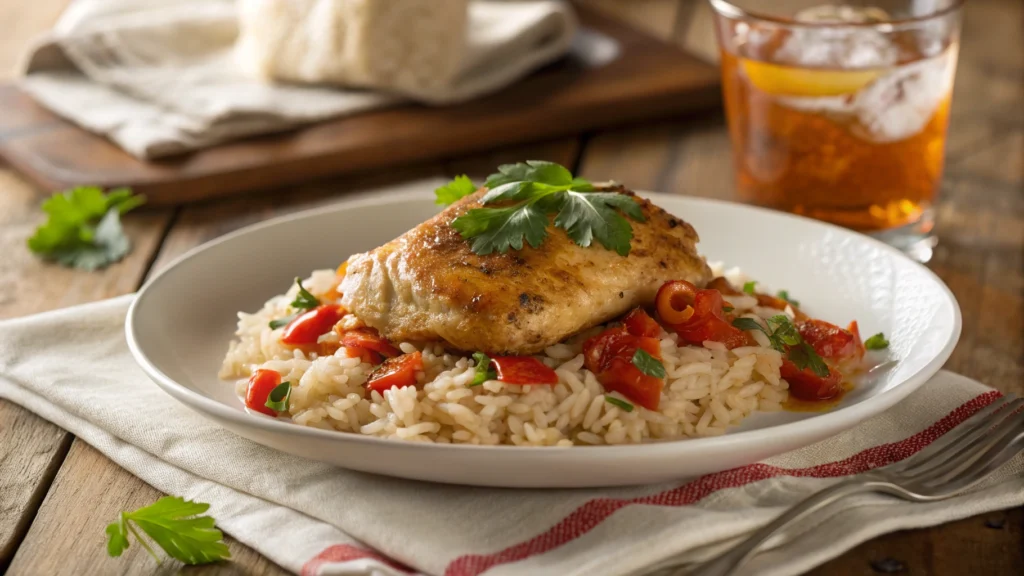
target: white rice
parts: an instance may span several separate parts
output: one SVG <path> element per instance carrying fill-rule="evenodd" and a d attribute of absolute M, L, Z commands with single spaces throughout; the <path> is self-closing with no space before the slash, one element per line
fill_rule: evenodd
<path fill-rule="evenodd" d="M 788 384 L 780 378 L 781 354 L 759 339 L 759 345 L 728 350 L 719 343 L 705 341 L 704 346 L 679 345 L 677 334 L 661 333 L 662 360 L 668 375 L 657 412 L 636 405 L 629 412 L 607 401 L 606 395 L 629 402 L 620 394 L 609 394 L 583 365 L 582 343 L 605 328 L 599 326 L 546 349 L 538 358 L 557 372 L 558 385 L 517 386 L 490 379 L 478 387 L 469 387 L 477 370 L 471 358 L 447 353 L 440 344 L 396 343 L 404 353 L 421 350 L 425 369 L 416 379 L 422 385 L 367 394 L 363 385 L 374 366 L 349 357 L 344 346 L 328 357 L 305 353 L 280 344 L 281 329 L 270 330 L 268 321 L 289 315 L 288 305 L 295 297 L 297 286 L 286 294 L 272 298 L 255 314 L 239 313 L 237 339 L 231 343 L 219 376 L 237 380 L 236 393 L 244 398 L 248 378 L 255 369 L 273 369 L 293 385 L 287 417 L 297 424 L 330 430 L 411 441 L 495 445 L 563 446 L 640 443 L 645 441 L 721 435 L 755 411 L 780 410 L 788 395 Z M 322 298 L 336 283 L 334 270 L 319 270 L 303 283 L 311 293 Z M 729 298 L 737 313 L 757 319 L 779 313 L 775 309 L 758 310 L 755 298 Z"/>

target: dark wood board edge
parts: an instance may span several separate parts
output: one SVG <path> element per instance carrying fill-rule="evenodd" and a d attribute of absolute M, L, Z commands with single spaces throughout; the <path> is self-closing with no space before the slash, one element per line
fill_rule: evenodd
<path fill-rule="evenodd" d="M 573 72 L 545 69 L 522 82 L 531 89 L 522 92 L 550 98 L 547 107 L 513 93 L 499 94 L 456 107 L 431 109 L 418 106 L 405 106 L 327 122 L 296 131 L 230 143 L 172 160 L 147 163 L 134 159 L 103 138 L 87 132 L 51 114 L 13 86 L 0 86 L 0 105 L 26 111 L 22 114 L 3 114 L 0 120 L 0 155 L 46 191 L 87 183 L 106 187 L 128 185 L 149 197 L 151 205 L 174 205 L 247 191 L 294 184 L 326 176 L 352 173 L 427 160 L 442 159 L 493 148 L 572 135 L 586 131 L 687 112 L 716 105 L 719 99 L 717 70 L 686 55 L 679 48 L 646 35 L 583 6 L 579 10 L 582 22 L 619 40 L 624 53 L 620 60 L 582 76 L 578 90 L 556 90 Z M 79 154 L 86 148 L 95 167 L 77 169 L 69 157 L 62 163 L 62 153 Z M 381 134 L 377 128 L 388 126 L 406 131 L 402 135 Z M 354 141 L 347 135 L 363 131 L 369 141 Z M 597 81 L 605 93 L 584 93 Z M 32 117 L 30 125 L 12 116 Z M 492 136 L 501 133 L 500 142 Z M 594 79 L 604 75 L 608 81 Z"/>

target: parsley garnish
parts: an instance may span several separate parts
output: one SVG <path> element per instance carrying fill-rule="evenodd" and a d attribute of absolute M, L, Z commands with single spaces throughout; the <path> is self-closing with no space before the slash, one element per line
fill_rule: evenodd
<path fill-rule="evenodd" d="M 634 410 L 634 406 L 627 402 L 622 400 L 606 394 L 605 397 L 605 401 L 610 404 L 614 405 L 627 412 L 631 412 Z"/>
<path fill-rule="evenodd" d="M 436 199 L 435 204 L 447 206 L 451 204 L 465 196 L 472 194 L 477 190 L 476 186 L 466 175 L 462 175 L 455 178 L 447 184 L 436 189 L 435 192 Z"/>
<path fill-rule="evenodd" d="M 486 182 L 488 191 L 480 200 L 482 205 L 504 204 L 500 206 L 474 208 L 452 221 L 452 226 L 470 243 L 473 252 L 480 255 L 522 249 L 524 242 L 537 249 L 546 238 L 553 214 L 553 225 L 564 230 L 578 246 L 589 247 L 595 239 L 606 248 L 624 256 L 628 255 L 633 234 L 631 224 L 620 212 L 639 223 L 645 220 L 639 204 L 630 196 L 613 192 L 597 192 L 589 181 L 574 177 L 564 166 L 544 161 L 528 161 L 524 163 L 502 165 Z M 448 204 L 471 192 L 472 183 L 463 175 L 435 191 L 438 203 Z"/>
<path fill-rule="evenodd" d="M 288 411 L 291 391 L 291 382 L 284 382 L 272 389 L 264 406 L 276 411 L 281 412 Z"/>
<path fill-rule="evenodd" d="M 488 380 L 493 380 L 497 378 L 497 372 L 490 368 L 491 358 L 482 352 L 475 352 L 472 356 L 475 362 L 475 375 L 469 387 L 479 386 Z"/>
<path fill-rule="evenodd" d="M 129 545 L 129 531 L 150 555 L 159 563 L 161 560 L 137 530 L 136 525 L 170 556 L 186 564 L 205 564 L 230 557 L 230 552 L 222 540 L 224 535 L 217 529 L 213 518 L 201 515 L 209 509 L 210 504 L 187 501 L 179 497 L 165 496 L 154 503 L 131 512 L 122 512 L 118 521 L 110 524 L 106 527 L 108 555 L 118 558 Z"/>
<path fill-rule="evenodd" d="M 301 314 L 300 311 L 287 316 L 277 319 L 271 320 L 269 323 L 269 327 L 272 329 L 277 329 L 287 325 Z"/>
<path fill-rule="evenodd" d="M 757 283 L 756 281 L 749 281 L 744 284 L 742 290 L 745 293 L 749 295 L 755 295 L 755 287 Z"/>
<path fill-rule="evenodd" d="M 321 304 L 318 298 L 317 298 L 303 287 L 301 279 L 296 276 L 295 281 L 299 288 L 299 291 L 296 297 L 290 305 L 294 308 L 301 310 L 307 310 L 315 308 Z"/>
<path fill-rule="evenodd" d="M 643 349 L 637 349 L 632 358 L 632 363 L 645 375 L 658 378 L 665 378 L 666 372 L 663 363 Z"/>
<path fill-rule="evenodd" d="M 864 343 L 865 348 L 869 350 L 875 350 L 886 349 L 890 345 L 889 341 L 885 338 L 884 333 L 880 332 L 868 338 Z"/>
<path fill-rule="evenodd" d="M 42 204 L 41 208 L 48 216 L 48 220 L 37 228 L 27 242 L 31 251 L 44 258 L 69 267 L 74 267 L 90 271 L 102 268 L 121 260 L 130 252 L 131 245 L 121 226 L 120 216 L 144 203 L 145 197 L 136 195 L 126 188 L 115 189 L 106 194 L 98 187 L 77 187 L 60 193 L 56 193 Z"/>
<path fill-rule="evenodd" d="M 743 330 L 759 330 L 769 338 L 772 348 L 783 353 L 800 369 L 810 368 L 817 376 L 824 377 L 829 375 L 829 369 L 822 359 L 811 346 L 804 342 L 797 328 L 784 313 L 770 317 L 766 322 L 769 328 L 764 327 L 758 322 L 750 318 L 738 318 L 733 321 L 732 325 Z"/>
<path fill-rule="evenodd" d="M 299 288 L 299 290 L 295 298 L 289 305 L 298 311 L 290 315 L 277 319 L 271 320 L 268 326 L 272 329 L 277 329 L 287 325 L 293 320 L 297 318 L 302 312 L 316 308 L 320 305 L 319 299 L 307 290 L 304 287 L 300 278 L 296 277 L 295 281 Z"/>
<path fill-rule="evenodd" d="M 777 297 L 795 306 L 799 306 L 799 301 L 792 299 L 789 295 L 788 291 L 784 290 L 780 290 L 777 294 Z"/>

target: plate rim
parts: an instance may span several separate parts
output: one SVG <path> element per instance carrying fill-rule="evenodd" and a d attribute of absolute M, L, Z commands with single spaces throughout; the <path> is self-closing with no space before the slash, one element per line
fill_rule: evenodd
<path fill-rule="evenodd" d="M 205 251 L 243 236 L 292 221 L 358 208 L 424 200 L 422 190 L 409 191 L 347 199 L 286 214 L 248 225 L 198 245 L 175 258 L 140 288 L 130 305 L 125 320 L 126 341 L 134 360 L 161 389 L 189 408 L 240 427 L 255 428 L 287 436 L 306 437 L 343 442 L 358 442 L 382 448 L 407 448 L 414 444 L 420 449 L 443 453 L 461 453 L 499 450 L 512 454 L 540 454 L 538 448 L 547 453 L 557 453 L 570 458 L 591 455 L 614 458 L 620 456 L 639 457 L 641 452 L 654 456 L 661 452 L 672 452 L 680 446 L 713 451 L 757 443 L 757 437 L 770 430 L 775 439 L 798 438 L 826 427 L 831 435 L 889 408 L 910 394 L 940 370 L 955 349 L 962 332 L 962 312 L 958 301 L 947 285 L 931 270 L 907 257 L 904 253 L 872 237 L 838 226 L 785 212 L 724 200 L 638 190 L 637 194 L 657 202 L 661 199 L 708 205 L 760 215 L 767 215 L 854 237 L 916 267 L 937 284 L 952 305 L 953 325 L 944 345 L 930 361 L 896 385 L 853 405 L 819 413 L 804 419 L 754 430 L 739 431 L 719 436 L 665 440 L 634 444 L 567 447 L 422 443 L 401 442 L 375 436 L 324 430 L 235 409 L 178 382 L 163 372 L 148 358 L 137 340 L 135 326 L 140 308 L 152 288 L 186 261 Z M 587 450 L 568 450 L 581 447 Z"/>

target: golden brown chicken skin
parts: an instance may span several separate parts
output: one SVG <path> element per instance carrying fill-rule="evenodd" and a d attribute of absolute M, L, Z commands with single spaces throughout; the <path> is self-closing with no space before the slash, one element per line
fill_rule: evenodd
<path fill-rule="evenodd" d="M 478 256 L 450 224 L 455 218 L 478 206 L 483 190 L 462 199 L 400 237 L 372 251 L 350 257 L 339 291 L 343 293 L 342 305 L 391 341 L 442 341 L 454 349 L 495 354 L 533 354 L 576 333 L 619 316 L 634 307 L 652 303 L 659 287 L 667 280 L 683 279 L 703 287 L 711 278 L 710 268 L 696 250 L 697 234 L 689 224 L 638 196 L 646 221 L 630 221 L 634 234 L 629 255 L 624 257 L 596 243 L 586 249 L 574 243 L 563 230 L 550 225 L 546 239 L 537 249 L 524 244 L 524 249 Z M 622 188 L 613 189 L 633 196 Z"/>

